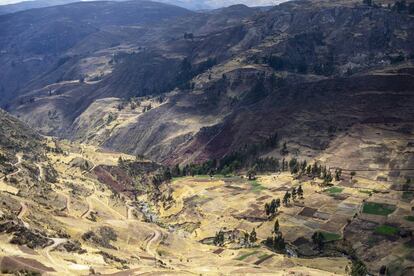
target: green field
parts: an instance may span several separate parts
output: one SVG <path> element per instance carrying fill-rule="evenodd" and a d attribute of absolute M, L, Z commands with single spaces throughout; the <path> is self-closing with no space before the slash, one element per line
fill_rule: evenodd
<path fill-rule="evenodd" d="M 398 228 L 392 226 L 386 225 L 380 225 L 382 226 L 378 226 L 375 230 L 375 233 L 383 235 L 392 236 L 398 234 L 399 230 Z"/>
<path fill-rule="evenodd" d="M 252 251 L 254 252 L 249 252 L 238 257 L 235 259 L 241 261 L 245 259 L 250 256 L 254 255 L 258 253 L 258 251 Z"/>
<path fill-rule="evenodd" d="M 264 187 L 256 180 L 251 180 L 253 181 L 249 181 L 250 186 L 251 185 L 253 193 L 254 192 L 260 192 L 260 191 L 265 189 L 265 187 Z"/>
<path fill-rule="evenodd" d="M 371 214 L 376 215 L 386 216 L 394 212 L 397 206 L 383 203 L 370 202 L 367 202 L 365 203 L 364 203 L 362 212 L 367 214 Z"/>
<path fill-rule="evenodd" d="M 344 189 L 345 188 L 337 187 L 332 187 L 326 190 L 326 191 L 330 193 L 331 194 L 335 194 L 342 193 L 342 192 Z"/>
<path fill-rule="evenodd" d="M 325 242 L 329 242 L 339 240 L 342 238 L 341 235 L 335 233 L 327 232 L 321 232 L 324 238 Z"/>
<path fill-rule="evenodd" d="M 404 219 L 411 222 L 414 222 L 414 216 L 405 216 Z"/>

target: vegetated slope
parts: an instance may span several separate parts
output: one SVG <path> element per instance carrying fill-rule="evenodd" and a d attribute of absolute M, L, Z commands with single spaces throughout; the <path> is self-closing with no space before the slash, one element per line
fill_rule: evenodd
<path fill-rule="evenodd" d="M 397 126 L 395 136 L 401 128 L 408 134 L 412 134 L 413 76 L 412 72 L 413 18 L 406 10 L 401 12 L 385 7 L 370 7 L 359 2 L 323 1 L 295 1 L 280 5 L 268 11 L 260 12 L 241 6 L 237 6 L 211 13 L 177 18 L 155 28 L 147 29 L 133 47 L 124 42 L 112 48 L 105 46 L 79 60 L 68 61 L 43 79 L 44 85 L 54 83 L 49 79 L 52 74 L 60 75 L 71 68 L 77 77 L 84 68 L 86 78 L 67 77 L 66 82 L 61 82 L 35 89 L 11 105 L 10 109 L 31 125 L 47 133 L 102 145 L 126 152 L 143 155 L 166 164 L 199 162 L 220 158 L 249 145 L 262 143 L 266 138 L 278 132 L 279 140 L 288 142 L 289 152 L 294 156 L 315 158 L 336 139 L 343 137 L 352 126 L 369 126 L 393 123 Z M 95 46 L 96 35 L 74 48 L 78 51 Z M 116 34 L 122 40 L 131 29 L 117 29 Z M 234 18 L 220 28 L 216 28 L 215 22 L 222 22 L 223 18 Z M 264 151 L 278 157 L 279 149 L 271 148 Z M 388 167 L 397 162 L 392 160 L 378 165 Z M 100 33 L 101 42 L 110 34 Z M 412 161 L 404 161 L 404 167 L 410 167 Z M 155 42 L 157 38 L 165 38 L 160 42 Z"/>
<path fill-rule="evenodd" d="M 170 89 L 194 76 L 195 72 L 179 72 L 184 59 L 192 51 L 193 41 L 201 38 L 182 38 L 185 32 L 191 33 L 195 30 L 204 27 L 202 34 L 228 28 L 243 19 L 246 11 L 239 18 L 237 10 L 229 16 L 229 22 L 216 25 L 209 22 L 210 15 L 193 13 L 184 9 L 163 4 L 139 1 L 132 3 L 104 3 L 80 3 L 25 12 L 2 17 L 2 30 L 10 29 L 4 36 L 2 55 L 4 68 L 1 92 L 6 96 L 1 100 L 10 102 L 4 106 L 13 109 L 27 108 L 32 110 L 23 113 L 35 115 L 31 118 L 30 126 L 43 126 L 42 133 L 57 134 L 68 128 L 76 117 L 95 99 L 110 96 L 127 97 L 166 92 Z M 57 22 L 49 25 L 46 21 L 39 20 L 34 23 L 31 30 L 16 36 L 13 32 L 20 26 L 28 26 L 31 17 L 48 18 L 47 22 Z M 73 17 L 78 9 L 95 14 L 94 20 Z M 197 71 L 203 71 L 213 63 L 204 61 L 209 53 L 205 53 L 197 62 L 202 64 Z M 226 41 L 222 41 L 215 51 L 225 57 L 229 55 L 226 51 Z M 53 120 L 47 121 L 44 115 L 45 110 L 52 112 L 58 116 L 52 116 Z M 21 106 L 27 103 L 33 103 L 36 98 L 36 104 Z M 113 5 L 119 8 L 107 11 Z M 16 40 L 25 41 L 21 43 L 11 43 Z M 63 29 L 55 29 L 63 23 Z M 61 13 L 68 15 L 62 20 Z M 251 9 L 251 14 L 255 13 L 257 9 Z M 11 40 L 6 37 L 12 35 Z M 22 95 L 16 99 L 16 95 Z"/>
<path fill-rule="evenodd" d="M 2 66 L 1 90 L 4 95 L 2 102 L 10 100 L 10 96 L 24 89 L 25 85 L 36 80 L 44 85 L 50 84 L 62 80 L 79 78 L 80 71 L 76 76 L 72 71 L 59 74 L 58 69 L 68 63 L 79 60 L 78 55 L 86 52 L 99 50 L 119 45 L 119 40 L 128 44 L 127 36 L 132 40 L 138 40 L 150 26 L 154 28 L 170 19 L 182 16 L 189 16 L 193 13 L 180 7 L 146 1 L 117 2 L 85 2 L 30 10 L 18 13 L 4 15 L 0 17 L 1 32 L 0 37 L 0 43 Z M 125 26 L 127 33 L 119 34 L 120 26 Z M 42 79 L 44 74 L 49 74 L 47 80 Z M 96 38 L 105 34 L 105 39 Z M 76 51 L 74 46 L 79 46 L 80 50 Z M 67 64 L 63 70 L 69 70 Z M 19 74 L 19 78 L 14 77 Z"/>
<path fill-rule="evenodd" d="M 132 110 L 128 101 L 118 100 L 97 101 L 82 113 L 84 104 L 69 132 L 64 134 L 76 139 L 93 142 L 136 154 L 143 154 L 161 162 L 172 163 L 200 162 L 213 158 L 219 158 L 239 149 L 246 144 L 258 143 L 277 132 L 281 138 L 290 144 L 292 154 L 313 157 L 327 147 L 332 139 L 346 133 L 352 125 L 362 125 L 392 123 L 400 125 L 410 133 L 413 101 L 412 49 L 413 41 L 413 20 L 410 15 L 393 11 L 386 8 L 373 8 L 356 3 L 323 2 L 294 2 L 284 4 L 241 23 L 204 36 L 195 36 L 194 40 L 179 37 L 170 43 L 167 52 L 171 54 L 179 50 L 181 58 L 175 61 L 178 75 L 188 77 L 181 79 L 181 88 L 163 97 L 160 102 L 156 95 L 172 85 L 177 78 L 155 71 L 155 76 L 162 76 L 159 81 L 153 82 L 154 74 L 145 75 L 145 70 L 137 65 L 150 63 L 153 69 L 173 66 L 160 56 L 139 54 L 125 57 L 116 70 L 98 84 L 105 87 L 105 95 L 117 97 L 130 89 L 118 89 L 132 84 L 137 86 L 143 82 L 134 82 L 147 78 L 155 90 L 145 89 L 149 99 L 140 98 L 135 101 L 145 103 Z M 55 101 L 68 101 L 63 95 L 57 98 L 40 97 L 37 102 L 22 106 L 19 113 L 34 125 L 42 125 L 32 120 L 44 113 L 32 109 L 40 110 Z M 198 66 L 208 57 L 215 59 L 216 65 L 202 70 Z M 88 136 L 99 129 L 89 127 L 88 122 L 100 120 L 97 127 L 103 131 Z M 110 122 L 101 120 L 101 115 L 112 116 Z M 191 54 L 184 49 L 183 45 L 192 49 Z M 151 102 L 152 110 L 147 108 Z"/>

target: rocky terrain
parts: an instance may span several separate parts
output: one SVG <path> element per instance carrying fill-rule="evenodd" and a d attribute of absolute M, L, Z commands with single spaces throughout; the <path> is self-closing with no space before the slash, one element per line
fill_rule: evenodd
<path fill-rule="evenodd" d="M 29 10 L 0 16 L 0 103 L 7 112 L 0 110 L 0 213 L 2 217 L 0 225 L 0 269 L 4 272 L 33 271 L 41 273 L 132 275 L 145 273 L 234 274 L 363 275 L 367 274 L 412 275 L 413 260 L 414 96 L 414 25 L 413 4 L 388 1 L 309 1 L 299 0 L 265 8 L 251 8 L 241 5 L 206 11 L 193 11 L 167 4 L 147 1 L 85 2 Z M 304 197 L 296 195 L 300 186 Z"/>

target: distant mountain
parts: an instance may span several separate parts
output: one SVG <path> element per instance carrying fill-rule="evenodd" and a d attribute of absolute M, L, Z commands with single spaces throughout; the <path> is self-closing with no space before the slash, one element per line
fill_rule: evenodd
<path fill-rule="evenodd" d="M 186 8 L 192 10 L 206 10 L 220 8 L 238 4 L 244 4 L 250 6 L 264 6 L 273 5 L 279 3 L 285 2 L 285 0 L 276 1 L 266 0 L 249 1 L 243 0 L 227 0 L 223 1 L 209 0 L 156 0 L 153 2 L 158 2 L 170 4 Z M 62 5 L 76 2 L 80 2 L 80 0 L 35 0 L 31 1 L 25 1 L 14 3 L 15 4 L 0 5 L 0 15 L 22 11 L 30 9 L 47 7 L 51 6 Z M 132 1 L 130 0 L 111 0 L 115 2 L 126 1 Z M 139 0 L 131 0 L 134 1 L 141 1 Z M 88 0 L 91 1 L 96 1 L 94 0 Z"/>
<path fill-rule="evenodd" d="M 12 4 L 2 5 L 0 5 L 0 15 L 5 14 L 17 12 L 35 8 L 40 8 L 58 5 L 68 4 L 69 3 L 76 2 L 76 0 L 36 0 L 34 1 L 25 1 Z"/>

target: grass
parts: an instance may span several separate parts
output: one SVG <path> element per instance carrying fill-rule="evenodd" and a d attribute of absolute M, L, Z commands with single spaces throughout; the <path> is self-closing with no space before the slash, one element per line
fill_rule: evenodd
<path fill-rule="evenodd" d="M 376 215 L 386 216 L 394 212 L 397 206 L 383 203 L 370 202 L 367 202 L 365 203 L 364 203 L 362 212 L 367 214 L 371 214 Z"/>
<path fill-rule="evenodd" d="M 341 235 L 335 233 L 327 232 L 321 232 L 324 238 L 325 242 L 330 242 L 338 240 L 341 240 Z"/>
<path fill-rule="evenodd" d="M 332 187 L 326 190 L 326 191 L 330 193 L 331 194 L 337 194 L 342 193 L 342 192 L 344 189 L 345 188 L 337 187 Z"/>
<path fill-rule="evenodd" d="M 414 216 L 405 216 L 404 219 L 411 222 L 414 222 Z"/>
<path fill-rule="evenodd" d="M 265 187 L 264 187 L 256 180 L 251 180 L 250 182 L 249 180 L 250 185 L 251 185 L 253 193 L 254 192 L 259 192 L 265 189 Z"/>
<path fill-rule="evenodd" d="M 254 252 L 249 252 L 238 257 L 235 259 L 241 261 L 245 259 L 250 256 L 254 255 L 258 253 L 258 251 L 252 251 Z"/>
<path fill-rule="evenodd" d="M 387 225 L 382 225 L 377 227 L 376 226 L 375 233 L 377 234 L 389 236 L 393 236 L 397 234 L 399 231 L 399 229 L 395 227 Z"/>

